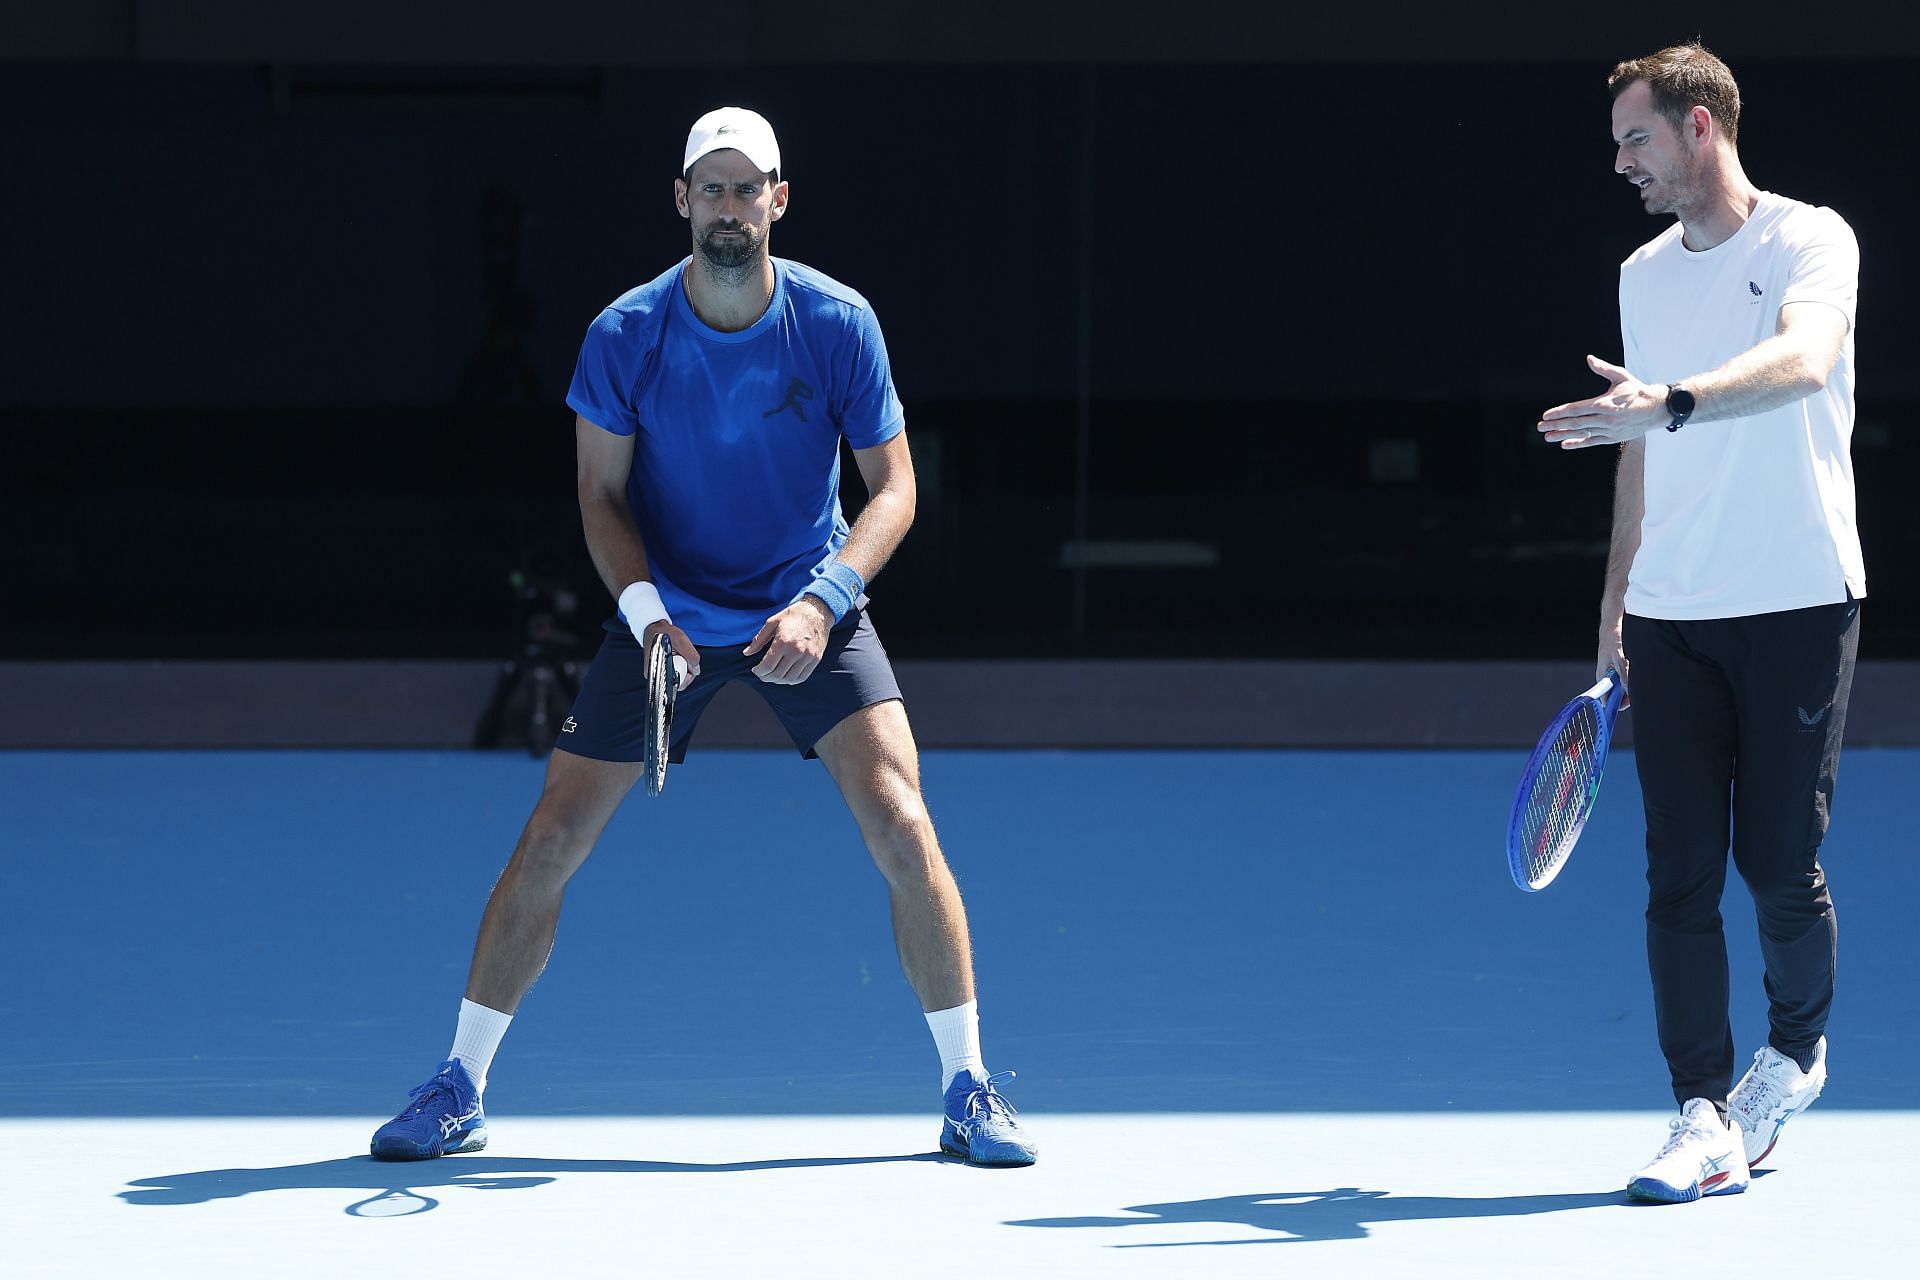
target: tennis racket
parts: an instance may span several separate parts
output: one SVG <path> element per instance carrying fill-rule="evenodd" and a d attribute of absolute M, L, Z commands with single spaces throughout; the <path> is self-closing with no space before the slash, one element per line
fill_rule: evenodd
<path fill-rule="evenodd" d="M 1548 726 L 1528 760 L 1514 800 L 1507 835 L 1507 850 L 1512 877 L 1519 888 L 1531 892 L 1545 888 L 1563 869 L 1594 806 L 1624 690 L 1617 672 L 1610 669 L 1604 678 L 1566 705 Z"/>
<path fill-rule="evenodd" d="M 685 660 L 674 655 L 671 641 L 663 631 L 655 634 L 648 645 L 646 660 L 647 715 L 643 737 L 643 755 L 647 795 L 656 797 L 663 791 L 668 767 L 673 713 Z"/>

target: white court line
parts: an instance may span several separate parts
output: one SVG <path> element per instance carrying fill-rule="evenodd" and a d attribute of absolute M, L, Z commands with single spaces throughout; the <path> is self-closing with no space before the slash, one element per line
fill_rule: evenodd
<path fill-rule="evenodd" d="M 1798 1119 L 1779 1148 L 1781 1165 L 1744 1195 L 1673 1207 L 1629 1207 L 1615 1191 L 1664 1137 L 1664 1116 L 1653 1113 L 1029 1116 L 1043 1159 L 1033 1170 L 982 1171 L 931 1158 L 936 1117 L 493 1117 L 493 1147 L 486 1153 L 404 1165 L 364 1160 L 366 1137 L 381 1118 L 0 1120 L 0 1272 L 9 1276 L 244 1277 L 440 1276 L 477 1277 L 1026 1277 L 1496 1277 L 1661 1275 L 1815 1275 L 1866 1279 L 1907 1274 L 1920 1242 L 1905 1183 L 1907 1154 L 1920 1146 L 1920 1114 L 1831 1110 Z"/>

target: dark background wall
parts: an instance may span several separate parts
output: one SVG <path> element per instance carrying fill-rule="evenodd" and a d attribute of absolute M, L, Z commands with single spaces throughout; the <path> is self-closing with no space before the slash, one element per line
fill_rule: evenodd
<path fill-rule="evenodd" d="M 1549 14 L 1365 5 L 1311 18 L 1250 4 L 736 7 L 727 15 L 609 2 L 388 11 L 374 6 L 119 3 L 0 7 L 0 142 L 11 194 L 0 206 L 0 546 L 8 568 L 0 656 L 481 656 L 504 648 L 516 564 L 579 594 L 581 631 L 605 608 L 578 542 L 565 390 L 579 336 L 599 306 L 686 252 L 669 193 L 687 123 L 722 101 L 757 106 L 777 124 L 795 194 L 773 244 L 866 292 L 883 320 L 923 477 L 921 520 L 875 596 L 895 648 L 921 656 L 1179 653 L 1201 656 L 1523 656 L 1585 651 L 1608 524 L 1609 459 L 1548 451 L 1531 430 L 1540 407 L 1598 389 L 1580 357 L 1619 354 L 1613 291 L 1618 260 L 1659 228 L 1610 169 L 1604 74 L 1614 60 L 1699 31 L 1733 63 L 1746 99 L 1742 155 L 1757 184 L 1840 209 L 1863 245 L 1858 466 L 1878 657 L 1920 654 L 1903 499 L 1917 476 L 1914 275 L 1909 118 L 1920 44 L 1893 16 L 1820 25 L 1748 4 L 1728 13 Z"/>

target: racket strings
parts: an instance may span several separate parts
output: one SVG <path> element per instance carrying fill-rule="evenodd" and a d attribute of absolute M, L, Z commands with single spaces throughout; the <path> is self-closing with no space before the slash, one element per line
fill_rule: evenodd
<path fill-rule="evenodd" d="M 1533 785 L 1524 813 L 1522 830 L 1529 878 L 1535 881 L 1556 866 L 1570 850 L 1591 806 L 1593 773 L 1601 723 L 1597 707 L 1588 702 L 1573 715 L 1554 738 Z"/>
<path fill-rule="evenodd" d="M 648 650 L 646 672 L 648 711 L 643 740 L 647 794 L 657 796 L 662 792 L 668 766 L 672 719 L 677 692 L 677 673 L 673 664 L 671 644 L 663 635 L 655 638 Z"/>

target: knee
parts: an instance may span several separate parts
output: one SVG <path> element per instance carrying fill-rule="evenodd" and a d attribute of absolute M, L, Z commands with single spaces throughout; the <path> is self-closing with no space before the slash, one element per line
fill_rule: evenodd
<path fill-rule="evenodd" d="M 878 868 L 890 883 L 927 879 L 941 859 L 930 816 L 917 792 L 909 790 L 906 794 L 894 794 L 861 821 L 863 837 Z"/>
<path fill-rule="evenodd" d="M 1832 902 L 1823 873 L 1817 868 L 1811 873 L 1794 873 L 1764 877 L 1747 875 L 1746 880 L 1754 902 L 1758 924 L 1763 935 L 1773 941 L 1790 941 L 1799 937 L 1832 911 Z"/>
<path fill-rule="evenodd" d="M 1696 866 L 1684 873 L 1677 868 L 1663 868 L 1656 865 L 1648 869 L 1649 894 L 1646 918 L 1650 924 L 1675 933 L 1711 932 L 1721 927 L 1719 907 L 1725 881 L 1723 875 L 1706 866 Z"/>
<path fill-rule="evenodd" d="M 537 808 L 523 831 L 509 868 L 524 879 L 553 887 L 563 886 L 584 861 L 593 844 L 593 836 L 562 815 Z"/>

